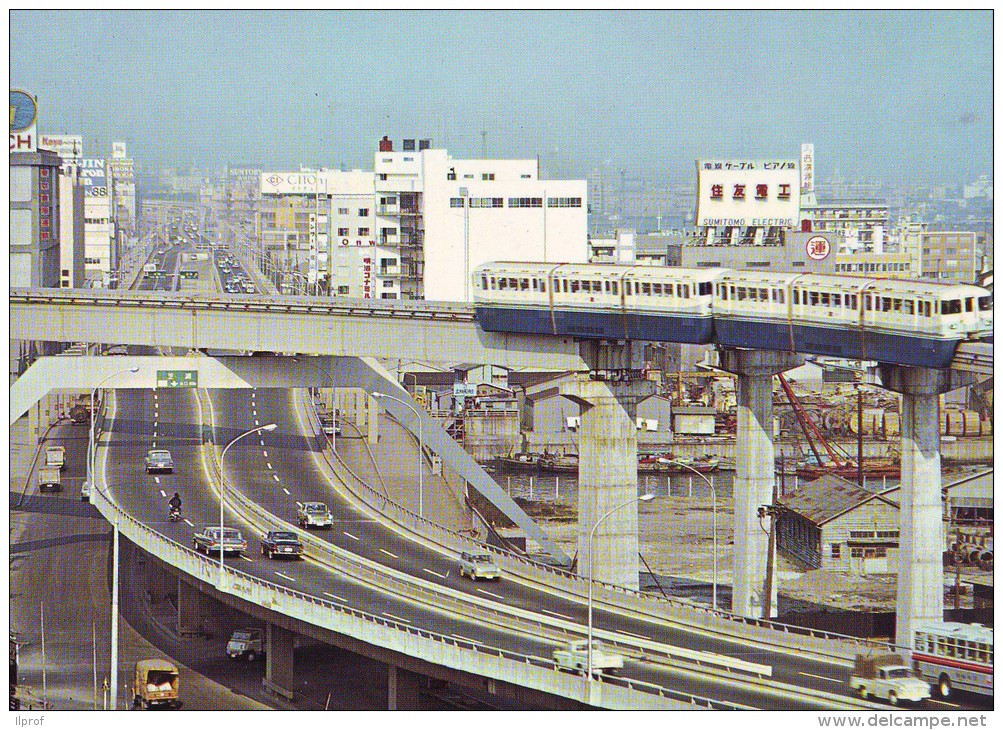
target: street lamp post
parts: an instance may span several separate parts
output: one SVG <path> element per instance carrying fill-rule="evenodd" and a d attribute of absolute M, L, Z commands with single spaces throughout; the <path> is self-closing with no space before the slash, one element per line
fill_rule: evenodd
<path fill-rule="evenodd" d="M 397 402 L 403 405 L 407 408 L 414 414 L 418 424 L 419 445 L 418 462 L 419 492 L 419 517 L 424 518 L 423 503 L 423 459 L 424 445 L 422 421 L 421 416 L 415 408 L 405 401 L 392 395 L 374 391 L 372 395 L 377 398 L 386 398 Z"/>
<path fill-rule="evenodd" d="M 111 620 L 110 666 L 110 709 L 117 709 L 118 679 L 118 616 L 119 556 L 118 521 L 116 516 L 113 526 L 113 561 Z M 86 483 L 90 489 L 97 489 L 95 474 L 96 447 L 95 426 L 95 410 L 94 405 L 97 391 L 106 383 L 117 376 L 127 373 L 137 373 L 140 367 L 135 366 L 111 374 L 100 381 L 91 392 L 91 404 Z"/>
<path fill-rule="evenodd" d="M 600 524 L 618 510 L 635 503 L 650 501 L 655 498 L 654 494 L 648 493 L 624 502 L 614 507 L 601 516 L 590 531 L 588 542 L 588 553 L 589 567 L 588 574 L 587 643 L 587 664 L 586 687 L 593 677 L 593 574 L 594 570 L 593 551 L 593 539 Z"/>
<path fill-rule="evenodd" d="M 702 479 L 706 483 L 710 490 L 712 498 L 712 533 L 713 537 L 712 558 L 713 564 L 712 595 L 712 609 L 717 610 L 718 564 L 717 514 L 716 490 L 712 481 L 706 475 L 689 465 L 675 460 L 664 459 L 666 463 L 673 464 L 688 470 L 692 472 Z"/>
<path fill-rule="evenodd" d="M 225 573 L 224 562 L 224 545 L 223 538 L 226 480 L 224 464 L 224 459 L 228 449 L 238 441 L 249 435 L 259 432 L 273 431 L 277 428 L 277 424 L 271 423 L 263 426 L 256 427 L 238 435 L 229 442 L 224 448 L 220 456 L 220 503 L 219 526 L 220 568 L 220 587 L 222 587 Z"/>
<path fill-rule="evenodd" d="M 92 389 L 90 402 L 91 406 L 91 413 L 89 430 L 88 453 L 86 462 L 86 482 L 90 488 L 96 488 L 94 476 L 94 467 L 96 443 L 95 442 L 95 408 L 94 406 L 97 392 L 105 383 L 118 376 L 127 373 L 135 373 L 139 371 L 139 366 L 134 367 L 118 371 L 104 378 Z"/>

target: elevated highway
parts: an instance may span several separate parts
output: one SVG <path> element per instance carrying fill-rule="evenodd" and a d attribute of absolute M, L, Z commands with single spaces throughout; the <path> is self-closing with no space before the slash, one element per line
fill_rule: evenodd
<path fill-rule="evenodd" d="M 108 421 L 107 449 L 100 449 L 99 470 L 107 470 L 108 489 L 93 499 L 105 517 L 117 518 L 124 535 L 206 585 L 225 600 L 244 601 L 279 612 L 267 619 L 342 646 L 347 636 L 385 652 L 422 658 L 431 674 L 452 669 L 604 707 L 761 707 L 798 709 L 866 706 L 855 699 L 830 695 L 833 671 L 839 677 L 842 667 L 802 655 L 683 630 L 653 616 L 626 615 L 602 595 L 596 617 L 600 637 L 632 656 L 622 677 L 598 683 L 583 683 L 582 678 L 555 672 L 549 653 L 556 644 L 583 631 L 584 609 L 582 602 L 514 577 L 484 589 L 455 575 L 454 559 L 403 537 L 349 504 L 318 461 L 318 444 L 307 432 L 288 391 L 214 391 L 200 404 L 190 391 L 119 391 Z M 229 486 L 227 524 L 240 527 L 249 538 L 267 527 L 291 529 L 296 502 L 319 498 L 332 503 L 339 519 L 331 533 L 303 535 L 312 559 L 290 564 L 260 559 L 251 551 L 244 560 L 229 560 L 222 574 L 218 560 L 205 558 L 184 547 L 194 529 L 217 523 L 220 478 L 213 447 L 202 443 L 202 434 L 213 433 L 217 443 L 263 419 L 280 424 L 278 430 L 235 446 L 226 467 Z M 137 454 L 153 443 L 171 448 L 178 470 L 174 475 L 146 476 Z M 166 498 L 178 486 L 184 490 L 186 523 L 172 524 L 166 520 Z"/>

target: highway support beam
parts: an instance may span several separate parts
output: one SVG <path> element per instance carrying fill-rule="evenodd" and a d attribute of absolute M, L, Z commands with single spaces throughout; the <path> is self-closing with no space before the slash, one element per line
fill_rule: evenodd
<path fill-rule="evenodd" d="M 294 656 L 294 632 L 273 623 L 268 623 L 266 627 L 265 668 L 265 675 L 262 680 L 262 686 L 267 691 L 281 696 L 290 701 L 295 701 Z"/>
<path fill-rule="evenodd" d="M 773 439 L 773 376 L 803 364 L 803 356 L 790 352 L 723 348 L 720 352 L 720 368 L 737 375 L 737 402 L 736 467 L 733 490 L 734 496 L 734 554 L 732 600 L 732 614 L 749 618 L 763 618 L 768 563 L 777 565 L 768 555 L 770 518 L 760 518 L 760 508 L 772 504 L 775 479 L 775 451 Z M 770 600 L 770 616 L 777 616 L 777 582 L 773 579 Z"/>
<path fill-rule="evenodd" d="M 387 691 L 387 709 L 392 711 L 397 710 L 417 710 L 424 709 L 421 697 L 423 687 L 425 682 L 422 676 L 414 672 L 389 664 L 388 668 Z"/>
<path fill-rule="evenodd" d="M 177 626 L 178 634 L 183 637 L 199 635 L 205 633 L 205 604 L 206 598 L 200 590 L 188 582 L 179 578 L 177 585 L 178 594 L 177 599 L 178 603 Z"/>
<path fill-rule="evenodd" d="M 880 371 L 883 387 L 901 394 L 901 493 L 896 625 L 896 645 L 911 648 L 915 630 L 925 624 L 942 621 L 944 608 L 944 573 L 943 564 L 944 538 L 940 441 L 940 395 L 975 382 L 974 374 L 954 371 L 881 364 Z"/>
<path fill-rule="evenodd" d="M 645 380 L 604 381 L 591 379 L 586 374 L 561 386 L 560 394 L 580 407 L 578 498 L 578 572 L 581 576 L 637 590 L 639 585 L 638 566 L 638 513 L 636 505 L 610 512 L 638 497 L 636 415 L 638 402 L 654 393 L 654 384 Z"/>

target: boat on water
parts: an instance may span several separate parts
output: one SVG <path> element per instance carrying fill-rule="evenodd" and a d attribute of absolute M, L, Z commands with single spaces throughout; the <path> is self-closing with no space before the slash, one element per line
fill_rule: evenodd
<path fill-rule="evenodd" d="M 848 480 L 856 480 L 859 472 L 868 478 L 883 478 L 899 479 L 901 475 L 901 464 L 899 459 L 892 457 L 864 457 L 862 470 L 858 470 L 857 462 L 851 460 L 841 461 L 832 461 L 820 463 L 813 459 L 798 463 L 795 472 L 799 479 L 812 480 L 818 479 L 828 474 L 832 474 Z"/>
<path fill-rule="evenodd" d="M 520 453 L 507 457 L 495 456 L 492 464 L 496 467 L 512 471 L 535 471 L 539 470 L 539 462 L 540 456 L 536 454 L 524 453 Z"/>
<path fill-rule="evenodd" d="M 642 473 L 677 474 L 685 474 L 694 471 L 701 473 L 709 473 L 715 471 L 720 467 L 721 461 L 717 456 L 705 455 L 698 457 L 674 457 L 663 455 L 654 455 L 639 459 L 638 471 Z"/>

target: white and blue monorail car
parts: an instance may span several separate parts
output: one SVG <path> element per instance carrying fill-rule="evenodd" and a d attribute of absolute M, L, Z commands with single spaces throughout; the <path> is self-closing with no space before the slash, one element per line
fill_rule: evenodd
<path fill-rule="evenodd" d="M 934 368 L 948 368 L 961 341 L 992 337 L 993 303 L 991 291 L 976 286 L 848 276 L 740 271 L 717 268 L 694 269 L 598 264 L 495 263 L 481 265 L 473 274 L 474 305 L 479 324 L 485 331 L 566 336 L 587 339 L 630 339 L 780 350 Z"/>
<path fill-rule="evenodd" d="M 948 368 L 960 341 L 992 335 L 992 299 L 989 292 L 979 287 L 928 282 L 831 275 L 769 273 L 728 270 L 716 282 L 714 302 L 714 341 L 718 344 L 737 347 L 784 350 L 853 359 L 938 368 Z"/>
<path fill-rule="evenodd" d="M 474 305 L 478 322 L 485 331 L 566 336 L 590 339 L 627 339 L 705 344 L 712 341 L 711 304 L 714 280 L 719 270 L 612 265 L 519 263 L 499 262 L 479 266 L 473 274 Z"/>

